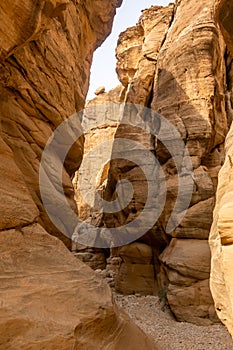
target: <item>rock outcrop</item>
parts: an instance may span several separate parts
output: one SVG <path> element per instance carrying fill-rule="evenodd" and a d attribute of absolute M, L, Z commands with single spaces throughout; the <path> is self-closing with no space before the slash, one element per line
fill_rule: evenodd
<path fill-rule="evenodd" d="M 231 127 L 226 139 L 225 148 L 226 157 L 222 168 L 219 174 L 219 181 L 217 191 L 216 205 L 214 212 L 214 218 L 209 240 L 212 254 L 211 265 L 211 288 L 218 316 L 227 327 L 233 337 L 233 315 L 232 311 L 233 289 L 232 258 L 233 258 L 233 223 L 232 216 L 233 204 L 232 200 L 233 182 L 232 176 L 233 172 L 233 163 L 232 159 L 233 149 L 233 144 L 232 139 L 233 135 L 232 116 L 233 97 L 232 78 L 233 70 L 232 66 L 233 62 L 232 58 L 233 52 L 233 32 L 231 22 L 233 14 L 233 6 L 231 1 L 217 1 L 216 18 L 218 21 L 228 48 L 232 54 L 226 53 L 228 78 L 227 80 L 226 103 L 226 107 L 229 119 L 229 125 L 231 122 Z"/>
<path fill-rule="evenodd" d="M 115 279 L 115 284 L 114 286 L 117 292 L 125 294 L 133 294 L 138 293 L 141 295 L 146 295 L 155 294 L 157 290 L 156 280 L 154 275 L 153 252 L 152 248 L 148 245 L 143 243 L 136 242 L 122 247 L 118 248 L 117 254 L 121 260 L 117 270 Z"/>
<path fill-rule="evenodd" d="M 161 275 L 163 285 L 166 275 L 167 281 L 167 297 L 170 305 L 178 320 L 195 322 L 201 324 L 216 322 L 212 299 L 209 289 L 209 280 L 210 258 L 207 242 L 209 231 L 211 226 L 217 175 L 223 160 L 223 146 L 227 130 L 227 122 L 224 97 L 225 87 L 225 64 L 224 57 L 225 47 L 220 34 L 217 29 L 214 17 L 214 1 L 205 1 L 199 4 L 192 1 L 179 1 L 177 5 L 173 22 L 159 55 L 151 107 L 154 108 L 176 126 L 185 143 L 192 161 L 194 172 L 194 186 L 190 206 L 184 218 L 177 228 L 169 234 L 173 238 L 160 259 L 165 273 Z M 160 220 L 162 228 L 165 229 L 165 225 L 174 205 L 174 196 L 177 192 L 177 176 L 169 158 L 162 146 L 157 153 L 167 175 L 167 204 Z M 171 260 L 177 255 L 183 262 L 171 267 L 169 259 L 164 259 L 164 254 L 169 256 L 169 249 L 171 253 Z M 183 264 L 189 270 L 186 281 L 180 284 L 185 275 L 181 267 Z M 196 276 L 191 271 L 194 264 L 199 272 Z M 207 262 L 198 267 L 199 261 Z M 191 254 L 191 260 L 187 260 L 188 254 Z M 187 254 L 181 254 L 182 250 Z"/>
<path fill-rule="evenodd" d="M 116 6 L 120 4 L 120 1 L 106 2 L 102 4 L 89 2 L 58 1 L 35 1 L 26 0 L 19 4 L 12 1 L 0 4 L 1 14 L 1 55 L 0 59 L 1 93 L 0 105 L 1 111 L 1 136 L 14 155 L 16 165 L 20 170 L 29 192 L 40 213 L 39 222 L 51 233 L 64 239 L 67 245 L 71 244 L 51 223 L 46 214 L 40 199 L 38 172 L 42 151 L 52 132 L 60 123 L 75 112 L 83 109 L 89 82 L 89 73 L 94 49 L 99 45 L 110 32 Z M 83 138 L 80 138 L 73 146 L 66 159 L 63 180 L 67 199 L 74 210 L 76 205 L 73 199 L 73 191 L 70 176 L 80 165 L 82 158 Z M 58 206 L 61 201 L 58 188 L 56 198 L 48 199 Z M 64 226 L 64 230 L 68 229 L 65 221 L 68 214 L 64 212 L 64 216 L 60 218 Z M 20 213 L 15 212 L 16 217 L 20 217 Z M 7 227 L 15 227 L 10 222 Z M 8 185 L 8 189 L 14 186 Z"/>
<path fill-rule="evenodd" d="M 122 84 L 123 95 L 116 97 L 115 102 L 122 101 L 148 107 L 158 112 L 177 129 L 188 150 L 193 168 L 193 190 L 186 214 L 176 228 L 166 234 L 166 228 L 177 198 L 179 186 L 179 173 L 171 156 L 164 145 L 155 136 L 127 125 L 119 125 L 114 133 L 115 140 L 125 137 L 143 144 L 159 161 L 165 175 L 167 190 L 166 204 L 158 222 L 138 241 L 152 249 L 152 258 L 155 278 L 158 284 L 159 292 L 165 295 L 173 312 L 178 320 L 202 324 L 206 324 L 218 322 L 209 286 L 210 262 L 210 251 L 208 245 L 209 232 L 211 227 L 218 173 L 224 161 L 224 144 L 230 121 L 231 110 L 225 104 L 230 93 L 225 86 L 230 84 L 231 74 L 230 66 L 231 58 L 226 52 L 226 47 L 215 20 L 215 4 L 213 0 L 206 0 L 200 4 L 191 0 L 182 0 L 165 7 L 154 6 L 144 11 L 137 25 L 128 29 L 120 35 L 116 51 L 118 76 Z M 113 161 L 110 156 L 111 161 L 104 177 L 103 197 L 108 201 L 117 198 L 116 183 L 121 179 L 127 179 L 133 184 L 134 196 L 127 208 L 115 214 L 101 214 L 101 220 L 96 225 L 111 227 L 120 227 L 132 221 L 139 216 L 146 202 L 147 184 L 140 168 L 124 161 Z M 119 274 L 116 278 L 120 291 L 124 293 L 135 292 L 143 292 L 133 285 L 133 270 L 137 281 L 138 270 L 133 268 L 138 255 L 134 255 L 134 244 L 118 249 L 111 249 L 110 253 Z M 183 162 L 183 173 L 180 185 L 185 197 L 186 175 L 189 170 Z M 109 99 L 108 94 L 104 93 L 92 102 L 105 105 Z M 120 258 L 127 267 L 127 271 L 131 271 L 130 281 L 124 270 L 125 266 L 114 262 Z M 95 144 L 102 142 L 102 137 L 98 138 L 98 130 L 92 130 L 95 135 Z M 145 265 L 144 275 L 141 280 L 147 280 L 149 266 Z M 179 216 L 185 213 L 181 208 L 174 220 L 179 221 Z M 134 106 L 135 116 L 141 113 L 140 107 Z M 175 149 L 176 145 L 175 140 L 170 140 L 171 147 Z M 155 208 L 151 205 L 150 214 L 155 216 Z M 150 293 L 154 293 L 155 289 L 150 287 Z M 114 142 L 112 153 L 114 156 Z"/>
<path fill-rule="evenodd" d="M 111 149 L 115 136 L 116 131 L 120 121 L 120 115 L 113 113 L 110 118 L 107 110 L 106 103 L 115 103 L 124 101 L 125 88 L 120 85 L 107 93 L 103 91 L 95 98 L 87 103 L 82 121 L 82 125 L 85 136 L 85 144 L 82 165 L 78 172 L 76 172 L 72 182 L 75 190 L 75 198 L 77 205 L 80 220 L 87 221 L 94 226 L 101 226 L 103 219 L 103 215 L 98 210 L 94 209 L 96 200 L 96 192 L 101 194 L 105 191 L 109 167 L 109 162 L 111 158 Z M 97 248 L 87 247 L 73 241 L 72 248 L 74 255 L 94 269 L 106 269 L 106 260 L 109 256 L 109 251 Z M 98 145 L 103 142 L 103 147 L 98 148 Z M 75 235 L 72 239 L 75 240 Z"/>
<path fill-rule="evenodd" d="M 0 236 L 1 250 L 0 276 L 1 280 L 0 296 L 1 302 L 0 335 L 0 349 L 59 349 L 63 350 L 72 349 L 80 350 L 103 349 L 127 349 L 131 350 L 138 349 L 155 349 L 147 338 L 117 306 L 112 304 L 112 298 L 110 289 L 105 282 L 90 269 L 69 253 L 61 241 L 50 235 L 37 223 L 20 231 L 14 230 L 2 231 Z"/>
<path fill-rule="evenodd" d="M 59 232 L 48 219 L 40 197 L 39 182 L 39 165 L 43 150 L 54 129 L 68 117 L 83 108 L 89 83 L 89 73 L 93 52 L 110 32 L 116 8 L 122 1 L 111 1 L 31 0 L 9 1 L 0 3 L 0 181 L 0 240 L 1 244 L 0 263 L 0 349 L 94 349 L 154 349 L 154 347 L 142 332 L 113 304 L 109 287 L 90 269 L 73 257 L 61 241 L 53 237 L 49 233 L 59 237 L 69 246 L 71 241 Z M 68 203 L 76 211 L 71 176 L 79 168 L 83 153 L 83 137 L 76 142 L 66 158 L 63 170 L 63 186 Z M 59 207 L 61 197 L 55 176 L 53 184 L 56 195 L 50 196 L 51 204 Z M 60 211 L 60 219 L 66 233 L 66 212 Z"/>

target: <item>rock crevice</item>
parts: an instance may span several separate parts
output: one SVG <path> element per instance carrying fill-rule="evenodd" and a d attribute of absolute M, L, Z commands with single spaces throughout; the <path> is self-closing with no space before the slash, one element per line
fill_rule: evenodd
<path fill-rule="evenodd" d="M 122 293 L 154 293 L 159 291 L 164 293 L 173 312 L 179 321 L 186 321 L 204 325 L 218 322 L 209 286 L 210 262 L 210 251 L 207 243 L 212 222 L 212 215 L 215 201 L 218 173 L 224 162 L 224 145 L 231 118 L 231 57 L 225 54 L 226 46 L 215 20 L 215 1 L 207 0 L 199 4 L 194 1 L 182 0 L 165 7 L 154 6 L 144 11 L 137 25 L 120 34 L 116 51 L 118 76 L 122 86 L 100 95 L 86 106 L 93 108 L 102 104 L 103 115 L 107 115 L 106 104 L 110 101 L 114 103 L 123 102 L 135 104 L 133 115 L 141 114 L 141 106 L 148 107 L 158 112 L 178 130 L 188 150 L 193 168 L 194 187 L 189 206 L 183 220 L 170 234 L 166 234 L 166 226 L 173 210 L 178 193 L 178 172 L 174 160 L 156 135 L 151 135 L 128 125 L 123 125 L 124 119 L 118 120 L 119 126 L 106 121 L 111 130 L 112 152 L 109 156 L 108 170 L 103 175 L 101 185 L 96 188 L 107 201 L 117 198 L 116 185 L 119 179 L 125 178 L 132 182 L 134 189 L 134 197 L 128 206 L 120 212 L 112 214 L 95 213 L 96 221 L 89 217 L 91 222 L 101 226 L 112 227 L 120 227 L 132 221 L 139 216 L 146 201 L 146 182 L 138 167 L 134 167 L 128 162 L 111 159 L 117 151 L 113 141 L 124 137 L 142 143 L 159 161 L 165 174 L 167 189 L 167 197 L 164 209 L 158 221 L 146 234 L 133 244 L 110 251 L 110 268 L 115 276 L 115 288 Z M 154 267 L 154 273 L 148 273 L 148 264 L 133 264 L 143 246 L 147 244 L 148 254 Z M 89 141 L 85 147 L 87 153 L 92 145 L 102 142 L 102 136 L 97 127 L 93 125 L 92 132 L 87 135 Z M 86 207 L 79 197 L 78 204 L 87 215 Z M 150 215 L 155 215 L 155 207 L 150 207 Z M 101 155 L 98 155 L 98 162 L 101 163 Z M 185 184 L 183 191 L 185 197 Z"/>
<path fill-rule="evenodd" d="M 40 196 L 39 177 L 39 168 L 43 150 L 49 138 L 57 126 L 76 112 L 83 109 L 88 88 L 93 51 L 99 46 L 110 32 L 115 12 L 121 1 L 28 0 L 16 1 L 11 0 L 0 2 L 0 194 L 1 198 L 0 211 L 0 277 L 1 281 L 0 288 L 0 349 L 92 349 L 155 349 L 154 345 L 132 321 L 113 304 L 110 288 L 93 271 L 75 258 L 62 242 L 51 235 L 59 237 L 68 247 L 72 242 L 53 226 L 47 215 Z M 63 169 L 63 187 L 69 204 L 73 210 L 77 211 L 71 179 L 71 175 L 79 168 L 83 154 L 83 136 L 74 145 L 68 154 Z M 61 194 L 55 166 L 52 170 L 54 191 L 48 195 L 48 201 L 55 210 L 55 214 L 65 227 L 69 217 L 67 213 L 57 210 L 61 204 Z M 81 125 L 75 126 L 81 129 Z"/>

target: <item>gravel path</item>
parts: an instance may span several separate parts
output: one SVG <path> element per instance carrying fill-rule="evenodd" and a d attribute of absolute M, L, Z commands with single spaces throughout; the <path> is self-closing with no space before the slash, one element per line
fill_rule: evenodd
<path fill-rule="evenodd" d="M 224 326 L 220 324 L 211 326 L 198 326 L 191 324 L 182 322 L 182 323 L 175 321 L 169 310 L 162 311 L 158 297 L 152 296 L 123 296 L 114 293 L 115 302 L 124 309 L 138 326 L 146 333 L 151 336 L 155 343 L 163 350 L 233 350 L 233 343 L 232 339 Z"/>

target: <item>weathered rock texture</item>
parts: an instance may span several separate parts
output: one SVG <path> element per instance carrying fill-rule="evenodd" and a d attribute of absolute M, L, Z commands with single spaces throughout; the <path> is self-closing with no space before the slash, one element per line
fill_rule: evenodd
<path fill-rule="evenodd" d="M 120 35 L 116 51 L 118 76 L 124 88 L 124 102 L 144 105 L 157 111 L 176 127 L 188 149 L 193 167 L 194 186 L 190 205 L 184 218 L 177 228 L 167 235 L 166 226 L 174 206 L 178 191 L 178 175 L 174 162 L 166 148 L 152 136 L 128 126 L 119 126 L 115 132 L 115 138 L 124 137 L 141 142 L 148 150 L 155 154 L 161 165 L 166 177 L 167 197 L 163 212 L 158 221 L 150 231 L 140 239 L 140 244 L 145 244 L 152 248 L 152 262 L 159 289 L 167 298 L 170 306 L 178 320 L 202 324 L 218 322 L 209 286 L 210 262 L 210 251 L 208 245 L 209 232 L 211 227 L 218 173 L 224 161 L 224 143 L 231 117 L 230 103 L 226 108 L 230 92 L 228 87 L 231 83 L 231 57 L 226 52 L 226 47 L 214 18 L 215 5 L 214 0 L 205 0 L 199 4 L 193 0 L 181 0 L 164 8 L 156 6 L 144 11 L 137 25 L 128 29 Z M 119 213 L 101 215 L 101 224 L 110 227 L 121 226 L 135 219 L 140 213 L 146 201 L 146 182 L 138 167 L 117 160 L 111 162 L 106 175 L 103 196 L 108 200 L 116 198 L 116 184 L 119 179 L 128 178 L 134 185 L 134 197 L 128 207 Z M 127 247 L 111 250 L 111 256 L 118 261 L 114 268 L 117 272 L 117 289 L 123 293 L 142 292 L 134 285 L 133 272 L 136 280 L 139 273 L 144 281 L 148 278 L 148 265 L 144 271 L 134 267 L 138 252 L 135 253 L 134 244 Z M 93 103 L 105 103 L 108 99 L 108 94 L 104 93 Z M 121 265 L 121 261 L 127 265 L 127 271 L 131 271 L 130 279 Z M 101 142 L 96 129 L 95 142 Z M 185 184 L 185 176 L 180 184 Z M 154 293 L 154 289 L 150 288 L 150 293 Z M 149 215 L 153 215 L 152 207 Z M 183 169 L 185 174 L 185 163 Z"/>
<path fill-rule="evenodd" d="M 219 174 L 219 182 L 217 192 L 216 204 L 214 212 L 214 219 L 209 240 L 211 248 L 212 257 L 211 264 L 211 289 L 218 315 L 222 321 L 226 326 L 233 337 L 233 315 L 232 311 L 233 289 L 232 258 L 233 260 L 233 201 L 232 203 L 233 180 L 232 176 L 233 172 L 233 163 L 232 159 L 233 149 L 233 129 L 232 125 L 226 139 L 225 149 L 226 155 L 224 164 Z M 233 33 L 231 21 L 233 14 L 233 7 L 231 1 L 218 1 L 217 6 L 216 17 L 219 23 L 227 45 L 233 56 Z M 232 80 L 233 73 L 232 64 L 233 61 L 228 51 L 226 55 L 228 76 L 226 98 L 226 106 L 229 119 L 229 124 L 232 120 L 232 110 L 233 102 L 232 93 L 233 95 Z"/>
<path fill-rule="evenodd" d="M 12 1 L 1 1 L 0 8 L 0 158 L 0 239 L 1 243 L 0 264 L 0 349 L 94 349 L 153 349 L 153 345 L 133 323 L 113 305 L 109 288 L 90 269 L 73 257 L 61 241 L 51 236 L 48 232 L 61 237 L 61 233 L 53 227 L 46 215 L 40 198 L 38 169 L 42 151 L 53 130 L 70 115 L 83 108 L 89 81 L 89 72 L 93 51 L 110 32 L 115 10 L 122 1 L 77 1 L 33 0 Z M 76 205 L 73 196 L 73 189 L 70 177 L 80 164 L 83 151 L 83 137 L 70 150 L 65 163 L 63 177 L 63 185 L 69 204 L 76 211 Z M 56 189 L 56 177 L 54 183 L 56 195 L 49 200 L 59 207 L 60 193 Z M 66 213 L 61 213 L 59 218 L 66 228 L 65 218 Z M 63 237 L 64 241 L 69 245 L 69 240 Z"/>
<path fill-rule="evenodd" d="M 179 131 L 187 147 L 192 160 L 194 171 L 194 185 L 193 194 L 189 209 L 180 225 L 171 234 L 173 238 L 160 259 L 167 279 L 167 297 L 170 305 L 178 320 L 186 320 L 203 324 L 216 321 L 212 299 L 209 289 L 209 279 L 210 257 L 206 240 L 211 226 L 217 175 L 222 163 L 222 148 L 227 130 L 227 123 L 224 98 L 225 78 L 224 46 L 214 20 L 214 1 L 207 1 L 197 4 L 193 1 L 179 1 L 177 5 L 173 22 L 159 55 L 151 107 L 155 109 L 173 123 Z M 164 169 L 167 174 L 168 198 L 168 203 L 160 220 L 163 229 L 174 205 L 174 196 L 177 190 L 176 179 L 176 174 L 169 158 L 161 147 L 157 153 L 159 158 L 164 165 Z M 177 257 L 183 261 L 178 264 L 174 263 Z M 164 284 L 165 278 L 162 272 L 161 277 Z M 181 283 L 184 276 L 188 277 Z M 187 272 L 184 274 L 183 265 Z M 194 270 L 199 271 L 196 276 Z M 171 255 L 167 260 L 166 255 Z"/>
<path fill-rule="evenodd" d="M 82 165 L 78 172 L 74 173 L 73 184 L 75 191 L 75 198 L 78 208 L 79 218 L 84 221 L 88 221 L 91 225 L 101 226 L 103 221 L 103 214 L 94 209 L 96 198 L 96 193 L 101 194 L 105 191 L 110 163 L 113 142 L 115 137 L 115 133 L 120 121 L 120 116 L 113 113 L 110 117 L 106 104 L 110 102 L 114 104 L 118 102 L 123 102 L 125 90 L 121 85 L 107 93 L 103 92 L 91 101 L 87 103 L 82 121 L 82 125 L 85 135 L 85 145 Z M 96 248 L 86 247 L 78 243 L 73 242 L 72 246 L 75 256 L 86 263 L 94 269 L 104 269 L 106 266 L 106 260 L 109 255 L 109 251 Z M 99 148 L 97 147 L 103 142 L 103 147 Z"/>
<path fill-rule="evenodd" d="M 124 99 L 124 94 L 125 90 L 121 85 L 106 93 L 102 93 L 91 101 L 87 103 L 82 121 L 82 126 L 85 137 L 85 144 L 82 165 L 78 172 L 76 172 L 73 181 L 73 185 L 75 190 L 76 200 L 78 207 L 79 216 L 82 220 L 86 220 L 91 217 L 93 221 L 95 213 L 93 209 L 95 198 L 94 188 L 98 191 L 103 191 L 104 186 L 104 182 L 106 182 L 108 173 L 108 162 L 103 165 L 103 159 L 110 160 L 111 154 L 111 147 L 108 147 L 108 142 L 112 144 L 115 137 L 115 133 L 120 121 L 120 115 L 110 113 L 106 110 L 107 106 L 106 104 L 111 103 L 114 105 L 118 102 L 122 102 Z M 96 147 L 105 142 L 105 146 L 99 149 Z M 86 200 L 82 196 L 88 194 L 89 194 Z M 93 158 L 96 160 L 93 162 Z M 79 181 L 83 181 L 80 184 Z"/>
<path fill-rule="evenodd" d="M 21 3 L 12 1 L 0 4 L 1 16 L 1 45 L 0 70 L 1 82 L 0 87 L 1 97 L 0 101 L 1 115 L 1 136 L 14 155 L 16 165 L 20 170 L 29 192 L 40 213 L 39 220 L 42 225 L 53 234 L 61 236 L 59 232 L 52 226 L 44 211 L 40 198 L 38 182 L 38 169 L 42 151 L 53 129 L 69 116 L 83 108 L 89 82 L 89 73 L 93 51 L 110 32 L 115 8 L 120 2 L 114 1 L 101 3 L 65 1 L 34 1 L 26 0 Z M 73 191 L 70 176 L 80 165 L 82 157 L 82 150 L 83 138 L 76 142 L 67 156 L 63 178 L 65 191 L 70 204 L 75 211 L 75 203 L 73 199 Z M 59 190 L 57 196 L 49 199 L 59 206 L 60 198 Z M 3 228 L 15 227 L 13 222 L 9 222 Z M 66 230 L 65 216 L 67 212 L 61 220 Z M 14 212 L 15 216 L 20 217 L 20 213 Z"/>
<path fill-rule="evenodd" d="M 0 331 L 0 349 L 59 349 L 63 350 L 74 349 L 78 350 L 105 349 L 127 349 L 131 350 L 138 349 L 155 349 L 143 333 L 134 325 L 130 319 L 113 304 L 110 288 L 88 267 L 72 256 L 58 239 L 51 236 L 39 225 L 35 224 L 20 231 L 14 230 L 3 231 L 0 236 L 1 248 L 1 262 L 0 269 L 1 286 L 0 290 L 1 306 Z"/>
<path fill-rule="evenodd" d="M 147 295 L 156 293 L 156 281 L 154 277 L 153 250 L 149 245 L 142 243 L 136 242 L 129 245 L 124 246 L 118 249 L 117 253 L 121 260 L 116 274 L 115 281 L 115 287 L 116 291 L 121 292 L 125 294 L 133 294 L 138 293 L 142 295 Z"/>

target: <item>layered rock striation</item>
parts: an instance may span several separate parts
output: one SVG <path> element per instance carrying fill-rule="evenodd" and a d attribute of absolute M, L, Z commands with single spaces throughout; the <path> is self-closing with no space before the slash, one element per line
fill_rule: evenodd
<path fill-rule="evenodd" d="M 90 350 L 94 348 L 99 349 L 156 349 L 142 331 L 137 328 L 130 319 L 113 304 L 110 289 L 104 281 L 88 267 L 70 254 L 62 242 L 48 234 L 38 223 L 20 230 L 13 230 L 2 231 L 0 236 L 1 248 L 1 262 L 0 269 L 1 286 L 0 290 L 1 306 L 0 331 L 0 349 L 59 349 L 63 350 L 72 349 Z"/>
<path fill-rule="evenodd" d="M 89 75 L 93 52 L 102 42 L 110 32 L 116 8 L 122 1 L 110 1 L 32 0 L 10 1 L 0 3 L 0 193 L 1 197 L 0 212 L 0 239 L 1 243 L 0 264 L 0 349 L 94 349 L 153 349 L 154 347 L 141 331 L 113 304 L 110 290 L 95 274 L 92 270 L 74 258 L 61 241 L 49 234 L 59 237 L 70 247 L 70 240 L 55 228 L 47 216 L 40 197 L 39 180 L 39 167 L 43 150 L 54 129 L 75 112 L 83 109 L 89 82 Z M 65 161 L 63 169 L 63 188 L 70 206 L 77 212 L 71 180 L 72 173 L 79 168 L 83 154 L 83 136 L 74 143 Z M 59 209 L 61 201 L 61 190 L 57 183 L 56 169 L 52 169 L 53 181 L 48 177 L 48 195 L 48 203 L 54 208 Z M 67 213 L 55 209 L 53 213 L 63 227 L 63 233 L 70 235 L 66 223 L 69 218 Z M 58 156 L 56 164 L 60 165 L 61 161 Z"/>
<path fill-rule="evenodd" d="M 68 117 L 78 111 L 83 109 L 89 82 L 89 73 L 93 52 L 110 32 L 116 6 L 120 4 L 115 1 L 103 4 L 87 2 L 58 1 L 38 1 L 34 2 L 25 0 L 21 3 L 10 2 L 1 4 L 1 55 L 0 59 L 1 93 L 1 135 L 6 146 L 11 149 L 15 162 L 21 173 L 30 195 L 39 211 L 29 222 L 33 222 L 37 216 L 42 225 L 53 234 L 61 238 L 61 234 L 52 225 L 43 208 L 40 196 L 38 170 L 42 152 L 53 130 Z M 76 206 L 73 197 L 73 191 L 70 176 L 80 165 L 82 158 L 83 138 L 81 137 L 73 146 L 66 159 L 63 178 L 64 186 L 67 199 L 74 210 Z M 55 188 L 56 198 L 48 198 L 58 205 L 61 200 L 59 190 Z M 9 218 L 0 229 L 13 228 L 14 224 Z M 63 216 L 61 219 L 64 230 L 68 229 Z M 20 217 L 20 213 L 13 209 L 15 216 Z M 10 189 L 15 186 L 6 186 Z M 69 244 L 65 236 L 64 240 Z"/>
<path fill-rule="evenodd" d="M 115 288 L 122 293 L 147 293 L 152 294 L 158 292 L 166 298 L 174 314 L 179 321 L 186 321 L 203 325 L 218 322 L 209 286 L 210 266 L 211 257 L 208 242 L 216 193 L 218 173 L 224 161 L 224 143 L 231 119 L 231 58 L 215 20 L 215 1 L 207 0 L 199 4 L 194 1 L 182 0 L 165 7 L 154 6 L 144 11 L 137 25 L 128 29 L 120 35 L 116 52 L 118 77 L 122 84 L 121 97 L 116 97 L 115 102 L 124 102 L 134 104 L 133 112 L 131 117 L 140 115 L 143 106 L 156 111 L 175 127 L 188 150 L 193 170 L 193 188 L 186 213 L 181 200 L 180 208 L 173 218 L 180 223 L 174 229 L 166 233 L 167 224 L 173 212 L 179 191 L 185 202 L 187 177 L 190 170 L 185 161 L 181 164 L 181 169 L 177 169 L 175 163 L 181 154 L 173 152 L 173 157 L 159 139 L 160 126 L 158 124 L 155 135 L 125 124 L 124 114 L 113 134 L 114 138 L 108 167 L 103 179 L 102 197 L 111 201 L 117 197 L 116 184 L 121 179 L 127 179 L 133 184 L 134 192 L 133 198 L 127 207 L 121 211 L 113 214 L 101 213 L 101 220 L 96 224 L 105 227 L 121 227 L 134 220 L 139 216 L 146 202 L 147 182 L 139 167 L 121 160 L 113 160 L 115 152 L 114 140 L 125 137 L 143 144 L 150 153 L 155 155 L 162 167 L 165 177 L 167 189 L 166 201 L 159 219 L 137 242 L 127 246 L 111 249 L 110 255 L 113 260 L 113 269 L 116 274 Z M 109 100 L 108 93 L 103 93 L 91 103 L 105 105 Z M 102 138 L 98 139 L 99 130 L 92 128 L 96 143 L 102 143 Z M 152 205 L 149 211 L 150 218 L 156 215 L 156 208 Z M 168 143 L 172 149 L 176 150 L 176 140 L 170 139 Z M 147 263 L 143 262 L 142 251 L 147 251 Z M 142 115 L 142 119 L 146 124 L 148 116 Z M 154 268 L 153 274 L 148 268 L 151 263 Z M 160 198 L 160 193 L 155 191 L 154 197 Z M 179 222 L 179 215 L 184 218 Z"/>
<path fill-rule="evenodd" d="M 233 241 L 232 212 L 232 169 L 233 165 L 232 160 L 233 145 L 232 138 L 233 134 L 232 121 L 232 112 L 233 100 L 232 95 L 233 91 L 232 86 L 232 78 L 233 32 L 231 24 L 231 20 L 233 13 L 233 7 L 231 1 L 217 1 L 216 6 L 216 17 L 228 48 L 226 54 L 227 68 L 226 105 L 227 113 L 231 127 L 227 136 L 225 144 L 225 151 L 226 155 L 224 164 L 219 174 L 219 179 L 216 200 L 216 205 L 214 211 L 214 217 L 209 240 L 212 254 L 211 265 L 211 288 L 218 316 L 227 327 L 232 336 L 233 334 L 232 294 L 233 288 L 232 263 L 233 253 L 232 245 Z"/>

